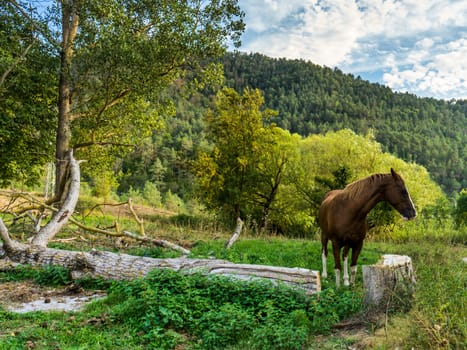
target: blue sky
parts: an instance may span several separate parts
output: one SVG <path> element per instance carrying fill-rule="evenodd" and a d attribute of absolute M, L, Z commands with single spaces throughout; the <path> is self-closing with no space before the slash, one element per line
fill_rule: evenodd
<path fill-rule="evenodd" d="M 432 97 L 442 99 L 467 99 L 467 0 L 239 0 L 239 4 L 245 13 L 246 28 L 239 51 L 261 53 L 270 57 L 294 59 L 298 58 L 332 68 L 337 67 L 343 71 L 373 82 L 388 86 L 396 91 L 413 93 L 421 97 Z"/>

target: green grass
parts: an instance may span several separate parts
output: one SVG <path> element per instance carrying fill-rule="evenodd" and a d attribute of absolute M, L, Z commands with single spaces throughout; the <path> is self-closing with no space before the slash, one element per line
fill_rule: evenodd
<path fill-rule="evenodd" d="M 108 289 L 108 299 L 93 303 L 81 313 L 44 313 L 14 314 L 0 309 L 0 349 L 56 349 L 320 349 L 348 349 L 362 340 L 349 334 L 331 334 L 333 325 L 348 317 L 359 317 L 362 307 L 361 267 L 357 285 L 351 289 L 334 287 L 333 274 L 323 284 L 323 293 L 318 297 L 307 298 L 300 292 L 259 282 L 244 283 L 221 277 L 185 276 L 169 271 L 159 271 L 142 280 L 109 284 L 102 281 L 79 281 L 85 288 Z M 384 254 L 391 253 L 408 255 L 412 258 L 417 278 L 417 286 L 410 310 L 404 314 L 391 314 L 385 325 L 384 336 L 373 342 L 374 349 L 415 348 L 462 349 L 467 340 L 467 265 L 461 261 L 467 254 L 464 233 L 430 223 L 413 223 L 393 229 L 392 233 L 378 237 L 372 236 L 364 245 L 358 264 L 373 264 Z M 280 238 L 263 238 L 243 237 L 230 250 L 224 249 L 225 235 L 211 234 L 222 239 L 209 239 L 209 232 L 192 239 L 191 257 L 214 257 L 234 262 L 305 268 L 321 271 L 321 247 L 318 241 Z M 59 268 L 50 268 L 40 271 L 22 268 L 13 273 L 0 272 L 0 282 L 31 279 L 40 284 L 57 285 L 70 283 L 67 272 Z M 126 251 L 133 254 L 162 258 L 177 256 L 174 252 L 148 246 L 134 245 Z M 182 231 L 185 223 L 174 219 L 175 230 Z M 377 325 L 369 323 L 365 332 L 371 334 Z M 328 271 L 333 271 L 333 258 L 328 258 Z M 77 247 L 61 243 L 60 248 L 72 249 Z M 190 230 L 200 225 L 190 220 Z M 105 248 L 105 239 L 97 243 Z"/>

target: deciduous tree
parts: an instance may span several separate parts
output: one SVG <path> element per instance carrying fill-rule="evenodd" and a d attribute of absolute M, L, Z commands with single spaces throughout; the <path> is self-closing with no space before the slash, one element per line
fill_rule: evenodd
<path fill-rule="evenodd" d="M 40 39 L 50 44 L 49 56 L 58 58 L 58 121 L 56 129 L 55 149 L 57 165 L 57 185 L 61 184 L 65 173 L 66 155 L 71 148 L 82 149 L 86 146 L 114 146 L 105 149 L 112 151 L 116 148 L 136 143 L 138 139 L 148 135 L 157 125 L 161 117 L 173 114 L 171 103 L 164 96 L 165 89 L 178 79 L 184 78 L 189 71 L 192 83 L 201 85 L 212 79 L 217 80 L 221 78 L 222 72 L 218 65 L 210 64 L 210 60 L 223 54 L 230 38 L 237 45 L 244 26 L 242 20 L 243 15 L 235 0 L 187 1 L 158 1 L 106 0 L 102 1 L 74 0 L 50 1 L 47 16 L 42 12 L 42 19 L 29 13 L 24 4 L 12 0 L 6 2 L 16 11 L 35 24 L 36 33 L 40 33 Z M 60 195 L 62 187 L 56 185 L 56 196 Z M 106 154 L 101 150 L 98 154 Z"/>
<path fill-rule="evenodd" d="M 242 96 L 232 89 L 227 88 L 220 91 L 216 97 L 215 106 L 207 115 L 206 120 L 208 132 L 208 139 L 213 143 L 214 147 L 211 153 L 201 153 L 196 165 L 200 186 L 201 196 L 209 208 L 220 208 L 232 218 L 243 218 L 250 212 L 255 199 L 259 200 L 260 181 L 267 171 L 271 171 L 270 164 L 266 165 L 264 152 L 272 152 L 271 143 L 275 142 L 273 134 L 276 127 L 272 125 L 267 125 L 266 120 L 275 113 L 270 110 L 261 110 L 264 100 L 260 90 L 245 89 Z M 270 197 L 276 192 L 275 183 L 268 189 Z M 276 176 L 280 176 L 280 171 L 276 169 Z M 263 181 L 263 185 L 267 183 Z"/>

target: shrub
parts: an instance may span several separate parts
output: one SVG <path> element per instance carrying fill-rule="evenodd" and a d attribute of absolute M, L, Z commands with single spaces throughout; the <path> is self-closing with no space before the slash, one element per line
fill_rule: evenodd
<path fill-rule="evenodd" d="M 148 181 L 147 181 L 144 186 L 143 192 L 143 196 L 146 202 L 147 203 L 152 206 L 158 208 L 162 207 L 162 197 L 160 192 L 155 184 Z"/>
<path fill-rule="evenodd" d="M 460 193 L 459 197 L 457 201 L 457 205 L 454 212 L 455 221 L 457 229 L 467 226 L 467 189 L 463 189 Z"/>
<path fill-rule="evenodd" d="M 165 193 L 164 198 L 164 205 L 167 210 L 174 212 L 180 213 L 184 212 L 184 203 L 182 199 L 176 194 L 172 193 L 170 190 Z"/>
<path fill-rule="evenodd" d="M 198 325 L 196 332 L 202 340 L 203 348 L 212 349 L 224 348 L 229 345 L 236 344 L 241 340 L 248 339 L 256 325 L 256 321 L 253 315 L 239 305 L 238 304 L 226 303 L 219 308 L 211 310 L 204 314 L 196 323 Z"/>

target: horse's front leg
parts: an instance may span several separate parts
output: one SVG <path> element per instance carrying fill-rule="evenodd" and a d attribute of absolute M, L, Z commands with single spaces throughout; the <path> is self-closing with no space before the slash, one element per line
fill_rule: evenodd
<path fill-rule="evenodd" d="M 328 239 L 323 237 L 325 236 L 323 234 L 322 241 L 322 278 L 325 279 L 327 278 L 327 259 L 328 251 L 327 247 L 328 243 Z"/>

